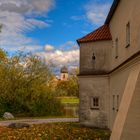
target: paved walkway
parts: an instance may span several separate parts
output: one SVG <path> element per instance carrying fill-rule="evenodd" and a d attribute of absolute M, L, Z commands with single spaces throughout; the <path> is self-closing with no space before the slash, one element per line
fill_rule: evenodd
<path fill-rule="evenodd" d="M 77 118 L 53 118 L 51 119 L 26 119 L 16 120 L 12 120 L 0 121 L 0 126 L 7 126 L 12 123 L 17 123 L 18 122 L 32 124 L 44 124 L 48 123 L 63 122 L 77 122 L 80 120 Z"/>

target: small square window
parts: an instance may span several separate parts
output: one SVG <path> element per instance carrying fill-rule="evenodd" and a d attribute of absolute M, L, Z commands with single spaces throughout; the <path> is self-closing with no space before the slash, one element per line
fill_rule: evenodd
<path fill-rule="evenodd" d="M 91 109 L 99 110 L 100 105 L 98 104 L 100 104 L 99 99 L 99 97 L 91 97 Z"/>

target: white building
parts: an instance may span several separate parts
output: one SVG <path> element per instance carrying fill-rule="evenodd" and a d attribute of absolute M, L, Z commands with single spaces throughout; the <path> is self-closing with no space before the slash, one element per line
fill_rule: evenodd
<path fill-rule="evenodd" d="M 113 131 L 110 140 L 140 140 L 140 16 L 140 0 L 114 0 L 113 4 L 108 15 L 104 25 L 92 32 L 82 38 L 78 39 L 77 41 L 80 47 L 80 72 L 79 76 L 80 96 L 80 121 L 82 125 L 104 128 L 108 128 Z"/>
<path fill-rule="evenodd" d="M 63 81 L 68 81 L 68 75 L 69 77 L 68 72 L 68 68 L 65 66 L 63 66 L 60 71 L 60 80 Z"/>

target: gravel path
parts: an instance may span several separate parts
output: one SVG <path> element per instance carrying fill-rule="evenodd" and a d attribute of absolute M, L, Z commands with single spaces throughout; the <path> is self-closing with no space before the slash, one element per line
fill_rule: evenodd
<path fill-rule="evenodd" d="M 7 126 L 12 123 L 17 123 L 18 122 L 32 124 L 44 124 L 48 123 L 63 122 L 79 122 L 79 119 L 77 118 L 53 118 L 51 119 L 26 119 L 16 120 L 12 120 L 0 121 L 0 126 Z"/>

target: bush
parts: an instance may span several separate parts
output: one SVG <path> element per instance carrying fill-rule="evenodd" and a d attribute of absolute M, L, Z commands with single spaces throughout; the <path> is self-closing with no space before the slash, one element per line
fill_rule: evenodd
<path fill-rule="evenodd" d="M 57 100 L 54 96 L 54 91 L 52 86 L 51 83 L 53 75 L 50 69 L 50 66 L 46 65 L 39 57 L 29 54 L 25 55 L 21 54 L 19 54 L 10 58 L 7 57 L 1 49 L 0 56 L 4 59 L 1 59 L 0 68 L 0 109 L 1 107 L 0 112 L 1 116 L 4 112 L 8 111 L 16 115 L 18 115 L 22 114 L 25 116 L 34 116 L 57 115 L 61 115 L 61 106 L 60 101 Z"/>

